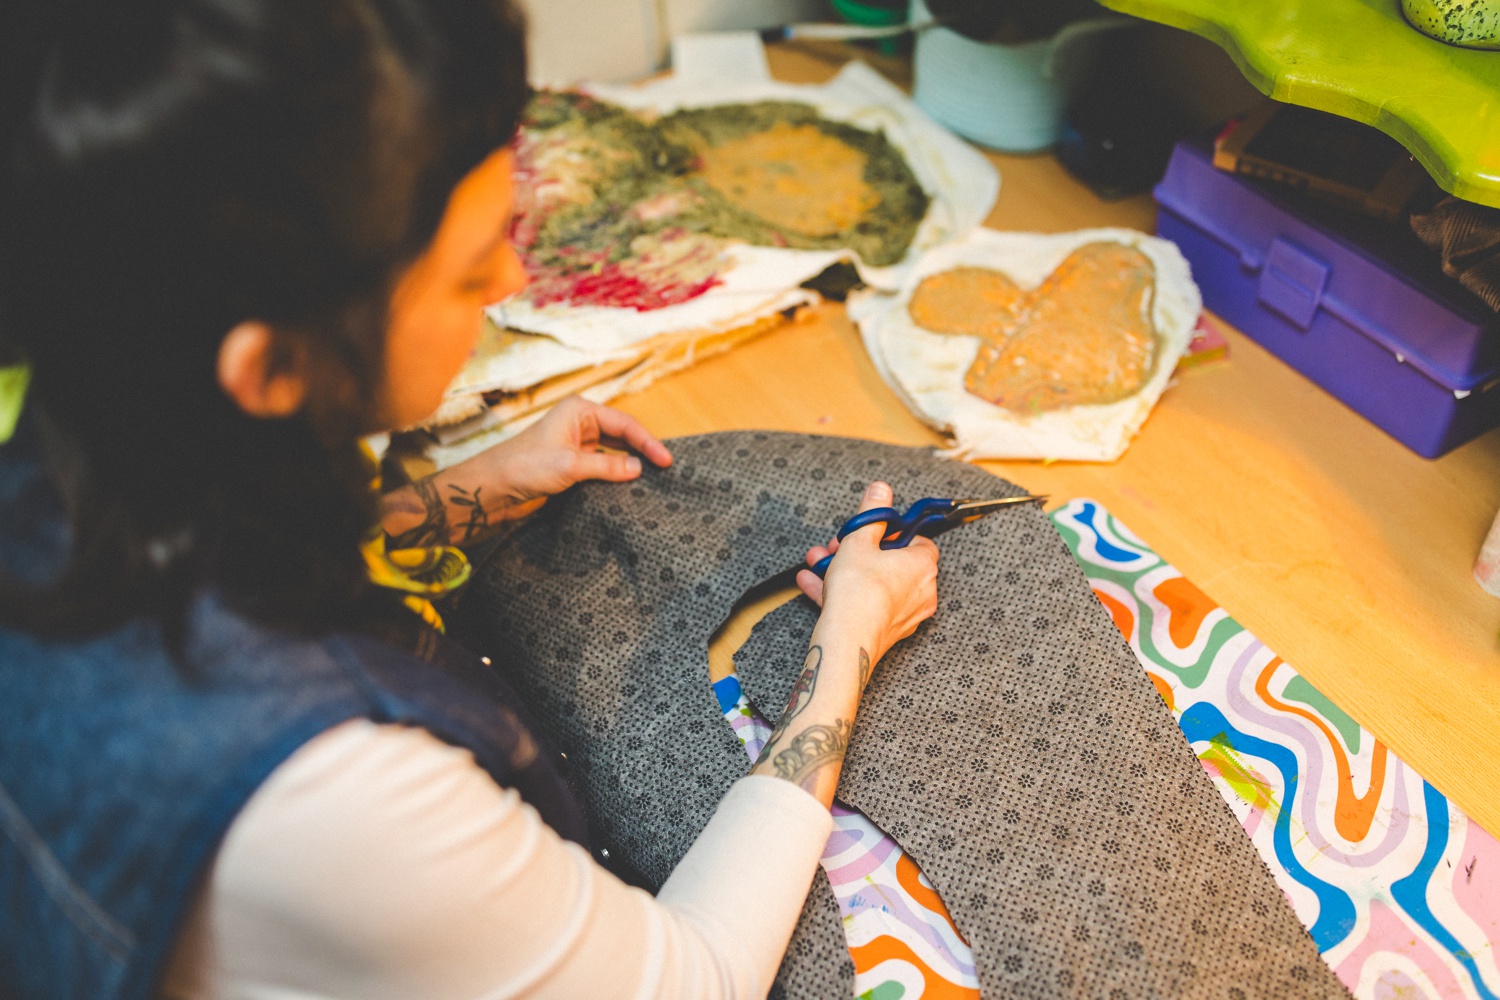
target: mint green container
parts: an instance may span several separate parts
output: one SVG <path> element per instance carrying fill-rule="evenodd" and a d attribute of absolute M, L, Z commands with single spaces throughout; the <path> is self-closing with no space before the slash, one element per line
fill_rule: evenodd
<path fill-rule="evenodd" d="M 1134 25 L 1134 20 L 1111 15 L 1068 24 L 1050 39 L 1014 44 L 978 42 L 946 27 L 932 26 L 917 32 L 914 55 L 914 101 L 930 116 L 967 139 L 1001 151 L 1023 153 L 1043 150 L 1053 145 L 1061 132 L 1065 108 L 1085 73 L 1105 33 Z M 918 24 L 932 17 L 923 0 L 913 0 L 912 19 Z"/>
<path fill-rule="evenodd" d="M 883 27 L 904 24 L 908 19 L 909 0 L 892 4 L 871 3 L 858 0 L 831 0 L 834 11 L 848 23 L 868 27 Z M 872 43 L 875 50 L 888 55 L 896 54 L 899 50 L 900 38 L 888 38 Z"/>

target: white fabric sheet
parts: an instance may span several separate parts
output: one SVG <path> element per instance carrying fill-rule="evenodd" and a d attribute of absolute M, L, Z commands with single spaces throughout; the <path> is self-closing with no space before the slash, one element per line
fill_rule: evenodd
<path fill-rule="evenodd" d="M 962 240 L 929 252 L 908 274 L 897 295 L 871 293 L 854 297 L 849 306 L 870 356 L 886 381 L 919 417 L 955 440 L 945 455 L 972 459 L 1020 459 L 1112 461 L 1123 453 L 1165 388 L 1190 340 L 1202 306 L 1188 264 L 1174 244 L 1133 230 L 1108 228 L 1051 235 L 977 230 Z M 1112 404 L 1075 406 L 1036 414 L 1013 414 L 966 391 L 963 378 L 981 346 L 978 338 L 938 334 L 919 327 L 910 318 L 906 306 L 923 278 L 959 266 L 989 267 L 1009 275 L 1021 288 L 1035 288 L 1072 252 L 1087 243 L 1118 242 L 1140 249 L 1154 263 L 1156 281 L 1151 314 L 1160 338 L 1152 374 L 1140 392 Z"/>

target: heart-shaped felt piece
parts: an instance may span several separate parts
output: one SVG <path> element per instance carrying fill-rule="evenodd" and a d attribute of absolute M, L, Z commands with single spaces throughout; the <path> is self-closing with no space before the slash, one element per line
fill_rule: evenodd
<path fill-rule="evenodd" d="M 1156 278 L 1152 260 L 1139 249 L 1116 242 L 1092 242 L 1076 249 L 1033 290 L 1021 289 L 1007 274 L 988 268 L 964 266 L 931 275 L 920 283 L 907 306 L 910 317 L 917 325 L 937 333 L 978 337 L 982 344 L 963 382 L 969 393 L 1012 412 L 1033 413 L 1080 405 L 1113 403 L 1137 393 L 1150 380 L 1159 340 L 1152 318 Z"/>

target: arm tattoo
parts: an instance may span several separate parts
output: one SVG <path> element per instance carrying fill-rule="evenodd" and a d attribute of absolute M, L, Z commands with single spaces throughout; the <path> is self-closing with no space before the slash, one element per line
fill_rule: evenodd
<path fill-rule="evenodd" d="M 809 704 L 815 691 L 822 660 L 822 646 L 814 645 L 808 650 L 803 671 L 795 682 L 784 710 L 767 742 L 767 746 L 775 743 L 786 731 L 791 723 Z"/>
<path fill-rule="evenodd" d="M 792 688 L 786 709 L 781 720 L 783 724 L 789 722 L 803 711 L 812 698 L 815 690 L 823 656 L 821 646 L 813 645 L 809 650 L 805 659 L 804 669 Z"/>
<path fill-rule="evenodd" d="M 819 723 L 806 727 L 788 742 L 786 736 L 792 722 L 803 713 L 813 699 L 823 660 L 823 650 L 819 644 L 809 648 L 802 673 L 794 684 L 787 706 L 755 764 L 757 768 L 767 763 L 778 777 L 793 782 L 815 796 L 824 771 L 830 767 L 836 772 L 841 765 L 852 730 L 852 721 L 836 719 L 831 726 Z M 859 664 L 861 685 L 868 681 L 871 665 L 867 652 L 861 648 Z"/>
<path fill-rule="evenodd" d="M 411 486 L 426 512 L 422 521 L 410 529 L 390 537 L 390 548 L 395 549 L 426 547 L 451 544 L 465 544 L 485 532 L 490 525 L 490 516 L 481 497 L 482 487 L 474 487 L 471 491 L 452 483 L 445 485 L 450 495 L 445 499 L 436 483 L 430 477 L 412 482 Z M 448 509 L 449 505 L 466 510 L 464 520 L 457 524 L 450 523 Z"/>
<path fill-rule="evenodd" d="M 412 528 L 390 538 L 391 549 L 415 548 L 446 544 L 448 540 L 449 530 L 446 507 L 434 483 L 429 478 L 414 481 L 411 486 L 423 504 L 426 513 L 422 521 Z"/>
<path fill-rule="evenodd" d="M 852 729 L 852 723 L 839 719 L 831 726 L 819 724 L 808 727 L 794 738 L 787 749 L 776 754 L 772 761 L 777 776 L 795 783 L 811 792 L 815 789 L 820 772 L 829 765 L 837 766 L 842 762 Z"/>
<path fill-rule="evenodd" d="M 859 650 L 859 659 L 860 685 L 862 690 L 867 686 L 873 671 L 873 665 L 867 652 L 862 646 Z"/>
<path fill-rule="evenodd" d="M 483 532 L 489 526 L 489 516 L 480 499 L 481 487 L 476 487 L 469 493 L 457 484 L 448 484 L 452 494 L 447 501 L 455 506 L 468 508 L 468 517 L 462 525 L 456 526 L 460 536 L 456 539 L 457 544 L 464 544 Z"/>

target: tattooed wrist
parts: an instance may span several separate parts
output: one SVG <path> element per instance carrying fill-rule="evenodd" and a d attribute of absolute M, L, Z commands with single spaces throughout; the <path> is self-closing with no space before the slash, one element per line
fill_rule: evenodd
<path fill-rule="evenodd" d="M 484 533 L 491 525 L 491 512 L 486 508 L 483 487 L 466 488 L 456 483 L 439 484 L 433 477 L 412 482 L 411 488 L 422 508 L 422 519 L 411 528 L 395 533 L 388 533 L 391 548 L 396 549 L 467 543 Z M 393 500 L 387 504 L 397 511 L 403 510 Z M 416 513 L 407 507 L 405 512 Z"/>
<path fill-rule="evenodd" d="M 841 671 L 836 674 L 832 697 L 845 702 L 843 711 L 850 718 L 836 717 L 829 723 L 820 720 L 804 726 L 807 710 L 817 694 L 825 657 L 823 646 L 815 643 L 808 650 L 802 671 L 792 688 L 787 705 L 752 769 L 753 773 L 771 774 L 793 783 L 826 802 L 837 782 L 853 727 L 852 713 L 859 694 L 846 688 L 848 675 Z M 864 647 L 858 647 L 858 681 L 861 687 L 867 684 L 873 671 L 873 661 Z M 813 713 L 812 717 L 827 720 L 830 714 L 842 711 L 835 703 Z M 801 726 L 793 734 L 794 722 Z"/>
<path fill-rule="evenodd" d="M 489 516 L 481 496 L 482 487 L 474 487 L 472 491 L 466 491 L 459 484 L 449 483 L 448 487 L 449 493 L 445 499 L 449 505 L 461 508 L 465 513 L 464 521 L 450 529 L 450 536 L 456 544 L 463 544 L 469 542 L 484 532 L 489 525 Z"/>
<path fill-rule="evenodd" d="M 423 507 L 423 517 L 416 525 L 407 530 L 388 535 L 391 549 L 427 547 L 447 543 L 449 534 L 446 507 L 436 486 L 431 478 L 414 481 L 410 487 Z"/>
<path fill-rule="evenodd" d="M 852 723 L 837 718 L 832 725 L 815 724 L 798 733 L 790 742 L 787 748 L 776 753 L 771 759 L 771 764 L 777 776 L 797 784 L 811 793 L 815 791 L 823 772 L 829 768 L 837 769 L 841 766 L 852 730 Z"/>

